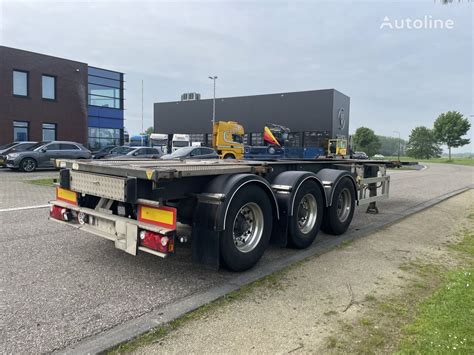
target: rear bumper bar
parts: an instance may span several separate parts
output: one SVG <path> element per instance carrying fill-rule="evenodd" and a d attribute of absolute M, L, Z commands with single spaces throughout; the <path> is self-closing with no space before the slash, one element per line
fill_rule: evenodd
<path fill-rule="evenodd" d="M 75 217 L 70 221 L 63 221 L 49 217 L 50 220 L 76 228 L 112 241 L 114 242 L 116 248 L 124 251 L 132 255 L 136 255 L 138 251 L 142 251 L 164 258 L 173 254 L 171 253 L 163 253 L 139 245 L 138 241 L 139 231 L 145 230 L 162 234 L 174 238 L 175 231 L 135 220 L 98 211 L 93 209 L 76 206 L 60 200 L 52 200 L 49 204 L 64 208 L 72 212 Z M 77 215 L 81 212 L 88 216 L 88 223 L 82 224 L 78 224 Z"/>

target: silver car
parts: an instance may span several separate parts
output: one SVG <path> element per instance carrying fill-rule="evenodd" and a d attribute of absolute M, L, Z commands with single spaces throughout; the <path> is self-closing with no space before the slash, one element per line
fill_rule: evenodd
<path fill-rule="evenodd" d="M 162 156 L 162 153 L 160 149 L 149 147 L 135 147 L 121 146 L 112 149 L 109 154 L 104 157 L 106 159 L 156 159 Z"/>
<path fill-rule="evenodd" d="M 67 141 L 53 141 L 51 142 L 41 142 L 32 147 L 27 151 L 12 153 L 7 155 L 6 162 L 6 166 L 11 169 L 19 169 L 25 172 L 30 172 L 34 171 L 38 168 L 54 168 L 54 163 L 53 159 L 91 159 L 91 152 L 81 144 Z"/>

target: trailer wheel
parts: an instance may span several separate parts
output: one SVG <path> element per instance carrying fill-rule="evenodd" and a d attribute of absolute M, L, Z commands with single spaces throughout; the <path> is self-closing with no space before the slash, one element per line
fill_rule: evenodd
<path fill-rule="evenodd" d="M 313 181 L 306 181 L 298 190 L 294 200 L 293 209 L 293 215 L 291 218 L 289 226 L 289 246 L 299 249 L 303 249 L 309 247 L 313 242 L 319 232 L 322 223 L 324 207 L 322 194 L 317 184 Z"/>
<path fill-rule="evenodd" d="M 345 178 L 339 182 L 335 188 L 331 205 L 325 209 L 325 213 L 321 229 L 329 234 L 338 235 L 345 233 L 349 226 L 352 220 L 355 208 L 355 191 L 352 183 L 349 179 Z"/>
<path fill-rule="evenodd" d="M 268 196 L 259 186 L 250 185 L 240 189 L 236 194 L 231 202 L 228 210 L 225 228 L 220 239 L 220 247 L 222 260 L 225 266 L 234 271 L 243 271 L 248 269 L 255 265 L 262 256 L 269 243 L 272 226 L 272 208 Z"/>

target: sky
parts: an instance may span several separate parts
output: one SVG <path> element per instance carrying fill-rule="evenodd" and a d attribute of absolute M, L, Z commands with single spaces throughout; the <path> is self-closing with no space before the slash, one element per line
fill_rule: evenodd
<path fill-rule="evenodd" d="M 371 127 L 377 134 L 394 136 L 396 130 L 406 139 L 414 127 L 422 125 L 431 127 L 438 114 L 455 109 L 474 120 L 473 94 L 474 70 L 473 24 L 474 2 L 462 1 L 442 6 L 438 0 L 376 1 L 273 1 L 269 0 L 239 1 L 24 1 L 0 0 L 0 44 L 84 62 L 90 65 L 125 72 L 125 126 L 133 135 L 141 130 L 142 103 L 141 88 L 142 79 L 144 84 L 144 128 L 153 125 L 153 102 L 178 101 L 183 92 L 200 92 L 203 98 L 211 98 L 213 87 L 209 75 L 217 75 L 217 97 L 225 97 L 334 88 L 351 97 L 350 132 L 361 126 Z M 455 151 L 472 151 L 472 144 Z"/>

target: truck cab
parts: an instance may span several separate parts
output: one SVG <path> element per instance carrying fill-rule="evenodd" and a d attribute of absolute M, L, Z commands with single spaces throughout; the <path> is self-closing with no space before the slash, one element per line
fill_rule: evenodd
<path fill-rule="evenodd" d="M 171 149 L 172 151 L 173 152 L 180 148 L 185 147 L 191 146 L 190 137 L 188 134 L 173 134 L 172 141 Z"/>
<path fill-rule="evenodd" d="M 234 121 L 220 121 L 213 124 L 213 146 L 220 158 L 225 159 L 242 159 L 244 155 L 244 146 L 243 142 L 244 130 L 243 126 Z"/>
<path fill-rule="evenodd" d="M 160 148 L 163 153 L 166 154 L 168 153 L 168 134 L 158 133 L 152 133 L 150 136 L 150 146 L 152 147 L 156 147 Z"/>

